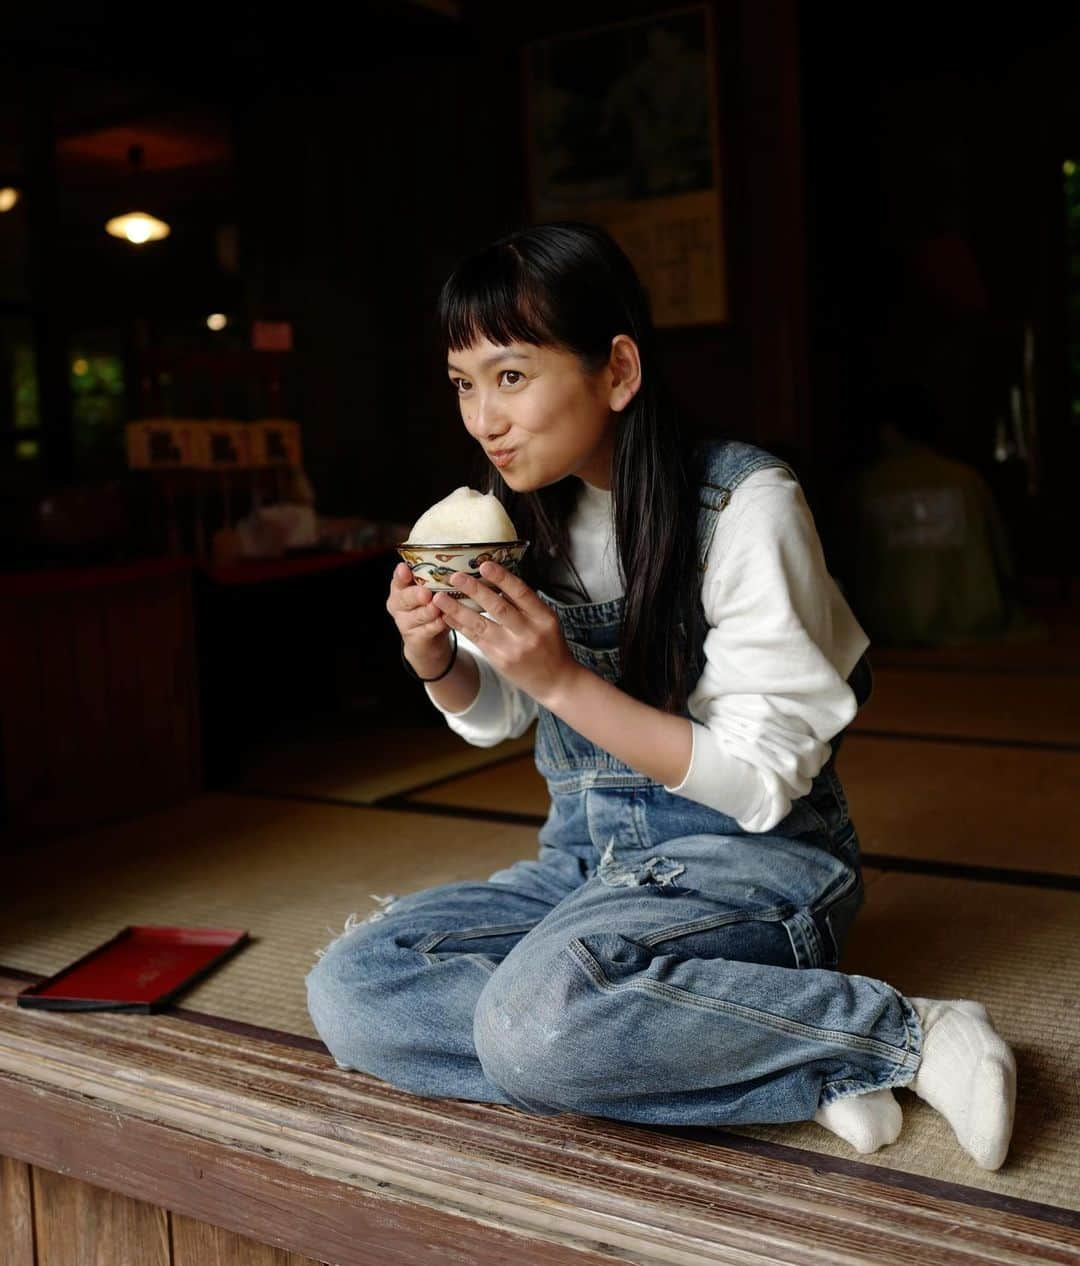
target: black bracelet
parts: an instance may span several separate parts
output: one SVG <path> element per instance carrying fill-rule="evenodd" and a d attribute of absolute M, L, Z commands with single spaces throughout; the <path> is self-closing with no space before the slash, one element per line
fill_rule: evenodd
<path fill-rule="evenodd" d="M 457 637 L 456 630 L 452 628 L 449 631 L 453 640 L 453 648 L 450 660 L 446 668 L 435 677 L 425 678 L 419 675 L 407 660 L 404 653 L 404 642 L 401 646 L 401 655 L 402 663 L 410 674 L 417 680 L 424 682 L 432 682 L 437 681 L 446 676 L 452 668 L 456 660 L 457 648 Z"/>

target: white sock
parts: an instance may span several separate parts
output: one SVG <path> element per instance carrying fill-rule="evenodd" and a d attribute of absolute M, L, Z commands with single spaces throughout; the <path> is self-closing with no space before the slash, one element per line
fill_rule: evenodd
<path fill-rule="evenodd" d="M 816 1112 L 813 1120 L 846 1140 L 860 1153 L 869 1153 L 895 1141 L 900 1133 L 903 1119 L 902 1110 L 889 1087 L 847 1096 L 836 1100 Z"/>
<path fill-rule="evenodd" d="M 1016 1067 L 1013 1053 L 994 1028 L 985 1005 L 968 999 L 942 1000 L 908 997 L 924 1029 L 923 1055 L 918 1071 L 908 1087 L 948 1119 L 961 1145 L 983 1169 L 998 1169 L 1006 1157 L 1012 1132 L 1016 1097 Z"/>

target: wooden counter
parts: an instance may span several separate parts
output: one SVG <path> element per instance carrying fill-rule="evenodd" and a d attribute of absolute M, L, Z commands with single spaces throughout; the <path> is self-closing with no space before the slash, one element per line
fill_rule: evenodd
<path fill-rule="evenodd" d="M 147 559 L 88 568 L 0 574 L 0 740 L 2 744 L 0 839 L 6 848 L 129 816 L 184 798 L 200 789 L 200 752 L 191 563 L 185 559 Z"/>
<path fill-rule="evenodd" d="M 360 550 L 302 554 L 217 565 L 181 558 L 140 559 L 91 567 L 0 573 L 0 850 L 24 847 L 31 842 L 131 816 L 183 799 L 234 771 L 226 758 L 241 751 L 246 714 L 257 731 L 263 710 L 305 694 L 305 675 L 332 668 L 319 653 L 323 629 L 332 637 L 343 620 L 379 607 L 374 595 L 363 594 L 360 606 L 345 603 L 333 577 L 394 554 L 391 546 L 375 545 Z M 373 640 L 386 639 L 380 623 L 372 619 Z M 293 585 L 302 586 L 304 603 L 297 603 Z M 326 704 L 334 682 L 323 681 Z"/>

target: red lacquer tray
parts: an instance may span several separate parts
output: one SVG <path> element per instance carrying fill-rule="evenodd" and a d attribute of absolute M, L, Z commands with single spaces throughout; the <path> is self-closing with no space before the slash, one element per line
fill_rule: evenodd
<path fill-rule="evenodd" d="M 112 938 L 48 979 L 26 989 L 16 996 L 18 1006 L 57 1010 L 106 1010 L 148 1012 L 165 1007 L 176 994 L 204 975 L 249 939 L 246 930 L 232 928 L 129 925 Z"/>

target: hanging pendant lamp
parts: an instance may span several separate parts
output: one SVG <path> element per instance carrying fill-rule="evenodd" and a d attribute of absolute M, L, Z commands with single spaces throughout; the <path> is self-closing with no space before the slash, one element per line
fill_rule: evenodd
<path fill-rule="evenodd" d="M 166 238 L 171 232 L 171 227 L 165 222 L 144 211 L 136 210 L 112 218 L 105 225 L 106 231 L 112 236 L 124 239 L 135 245 L 139 245 Z M 129 150 L 129 159 L 135 172 L 140 170 L 142 158 L 142 146 L 134 145 Z"/>

